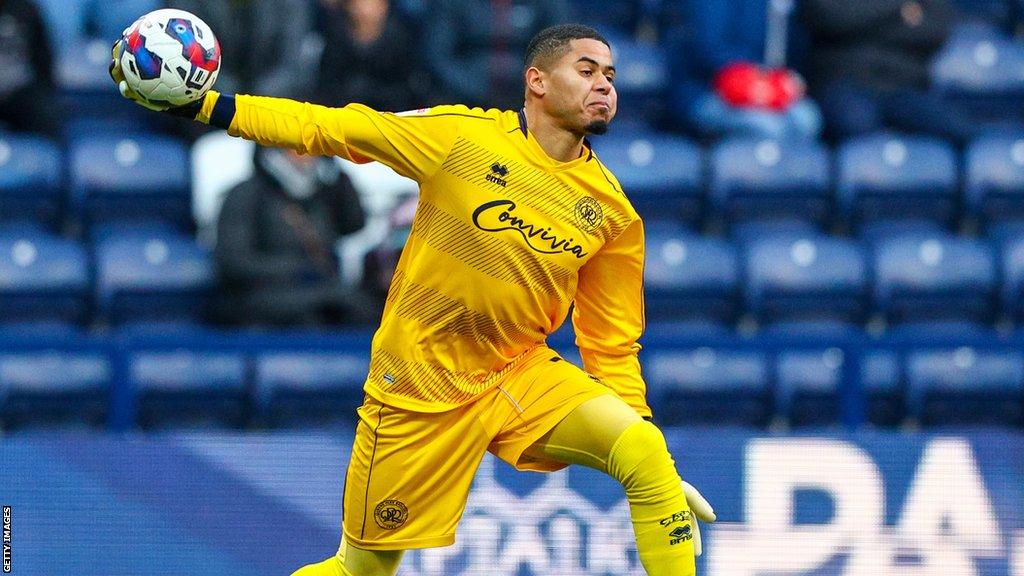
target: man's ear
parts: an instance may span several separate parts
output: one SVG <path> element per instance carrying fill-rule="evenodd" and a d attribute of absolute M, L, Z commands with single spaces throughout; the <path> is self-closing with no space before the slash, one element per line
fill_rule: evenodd
<path fill-rule="evenodd" d="M 525 81 L 528 91 L 532 93 L 536 96 L 543 96 L 546 92 L 546 78 L 544 73 L 535 67 L 531 66 L 527 70 L 525 74 Z"/>

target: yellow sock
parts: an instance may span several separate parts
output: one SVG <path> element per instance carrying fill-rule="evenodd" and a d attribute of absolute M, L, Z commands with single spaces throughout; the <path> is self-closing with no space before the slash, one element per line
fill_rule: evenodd
<path fill-rule="evenodd" d="M 621 483 L 625 489 L 641 563 L 650 576 L 694 576 L 696 571 L 692 535 L 692 517 L 681 487 L 681 482 L 663 436 L 656 426 L 645 420 L 629 426 L 617 439 L 608 457 L 607 472 Z"/>

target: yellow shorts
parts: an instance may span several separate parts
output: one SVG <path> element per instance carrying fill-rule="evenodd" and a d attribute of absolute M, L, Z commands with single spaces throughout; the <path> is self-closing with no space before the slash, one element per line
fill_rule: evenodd
<path fill-rule="evenodd" d="M 523 452 L 586 400 L 614 392 L 549 348 L 541 347 L 525 356 L 494 388 L 463 407 L 440 413 L 420 413 L 395 408 L 368 397 L 358 411 L 360 419 L 347 473 L 343 503 L 343 527 L 345 539 L 355 547 L 372 550 L 390 550 L 446 546 L 454 543 L 456 527 L 463 513 L 472 481 L 486 450 L 521 470 L 553 471 L 567 466 L 563 463 L 524 456 Z"/>

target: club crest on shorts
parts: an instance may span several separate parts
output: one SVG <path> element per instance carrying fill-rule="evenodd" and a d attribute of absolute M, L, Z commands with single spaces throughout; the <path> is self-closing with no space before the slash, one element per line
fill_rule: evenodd
<path fill-rule="evenodd" d="M 587 196 L 581 199 L 577 202 L 574 212 L 575 222 L 580 229 L 586 232 L 592 232 L 598 228 L 603 221 L 603 211 L 599 202 L 595 198 Z"/>
<path fill-rule="evenodd" d="M 408 509 L 406 505 L 400 501 L 392 499 L 381 501 L 374 510 L 374 517 L 375 521 L 380 528 L 387 530 L 393 530 L 402 526 L 408 518 Z"/>

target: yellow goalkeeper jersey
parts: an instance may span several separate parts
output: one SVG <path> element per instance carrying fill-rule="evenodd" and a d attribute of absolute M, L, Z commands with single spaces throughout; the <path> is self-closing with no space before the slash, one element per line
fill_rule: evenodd
<path fill-rule="evenodd" d="M 642 223 L 615 178 L 587 145 L 579 158 L 565 163 L 552 160 L 531 135 L 524 112 L 472 109 L 456 104 L 403 113 L 382 113 L 356 103 L 337 109 L 284 99 L 237 95 L 228 133 L 267 145 L 282 146 L 315 155 L 335 155 L 357 162 L 379 161 L 420 184 L 420 198 L 410 236 L 399 260 L 380 325 L 373 339 L 366 393 L 387 404 L 416 411 L 441 412 L 463 404 L 494 387 L 502 375 L 561 325 L 572 305 L 574 326 L 585 369 L 622 397 L 643 416 L 650 416 L 637 356 L 644 319 L 642 275 L 644 241 Z M 214 93 L 199 116 L 206 121 L 217 116 Z"/>

